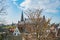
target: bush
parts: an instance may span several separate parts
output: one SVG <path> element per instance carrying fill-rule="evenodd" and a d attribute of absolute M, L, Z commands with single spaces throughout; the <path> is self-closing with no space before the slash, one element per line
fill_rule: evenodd
<path fill-rule="evenodd" d="M 0 36 L 0 40 L 4 39 L 3 38 L 1 33 Z"/>

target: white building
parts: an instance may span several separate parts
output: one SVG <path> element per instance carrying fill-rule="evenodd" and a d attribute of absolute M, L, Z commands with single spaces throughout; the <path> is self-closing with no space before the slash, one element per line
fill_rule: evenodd
<path fill-rule="evenodd" d="M 13 33 L 14 36 L 17 36 L 21 34 L 18 28 L 19 27 L 16 27 Z"/>

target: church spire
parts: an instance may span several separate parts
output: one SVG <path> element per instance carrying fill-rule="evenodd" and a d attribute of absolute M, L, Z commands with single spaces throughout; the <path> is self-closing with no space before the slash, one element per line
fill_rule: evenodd
<path fill-rule="evenodd" d="M 24 21 L 23 12 L 22 10 L 21 17 L 21 21 Z"/>
<path fill-rule="evenodd" d="M 44 21 L 45 19 L 45 14 L 43 17 Z"/>
<path fill-rule="evenodd" d="M 45 16 L 44 14 L 43 19 L 45 22 Z"/>

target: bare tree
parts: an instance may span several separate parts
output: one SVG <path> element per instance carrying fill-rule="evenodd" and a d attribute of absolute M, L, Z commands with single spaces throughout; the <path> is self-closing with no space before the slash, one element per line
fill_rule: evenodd
<path fill-rule="evenodd" d="M 31 24 L 27 23 L 26 26 L 26 31 L 27 29 L 29 33 L 31 37 L 32 37 L 31 40 L 33 40 L 32 38 L 34 38 L 35 36 L 35 39 L 34 40 L 48 40 L 47 34 L 49 33 L 46 32 L 50 27 L 49 23 L 50 25 L 50 19 L 47 20 L 47 18 L 46 20 L 44 15 L 43 17 L 41 16 L 42 8 L 41 10 L 37 9 L 32 11 L 31 10 L 25 11 L 25 13 L 30 21 L 31 21 Z M 27 38 L 28 38 L 28 37 L 27 36 Z"/>
<path fill-rule="evenodd" d="M 7 15 L 7 9 L 8 5 L 7 4 L 7 0 L 0 0 L 0 24 L 1 22 L 4 23 L 5 22 L 5 18 L 2 18 L 6 16 L 4 15 Z"/>
<path fill-rule="evenodd" d="M 7 5 L 7 0 L 0 0 L 0 15 L 2 15 L 6 14 L 6 11 L 8 10 L 6 10 L 8 6 Z"/>

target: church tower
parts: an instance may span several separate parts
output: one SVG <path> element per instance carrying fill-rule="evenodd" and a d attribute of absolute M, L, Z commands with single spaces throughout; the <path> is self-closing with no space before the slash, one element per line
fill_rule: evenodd
<path fill-rule="evenodd" d="M 43 17 L 43 20 L 45 20 L 45 14 Z"/>
<path fill-rule="evenodd" d="M 21 21 L 24 21 L 24 17 L 23 12 L 22 10 L 21 17 Z"/>
<path fill-rule="evenodd" d="M 43 22 L 46 21 L 45 16 L 44 14 L 43 17 Z"/>

